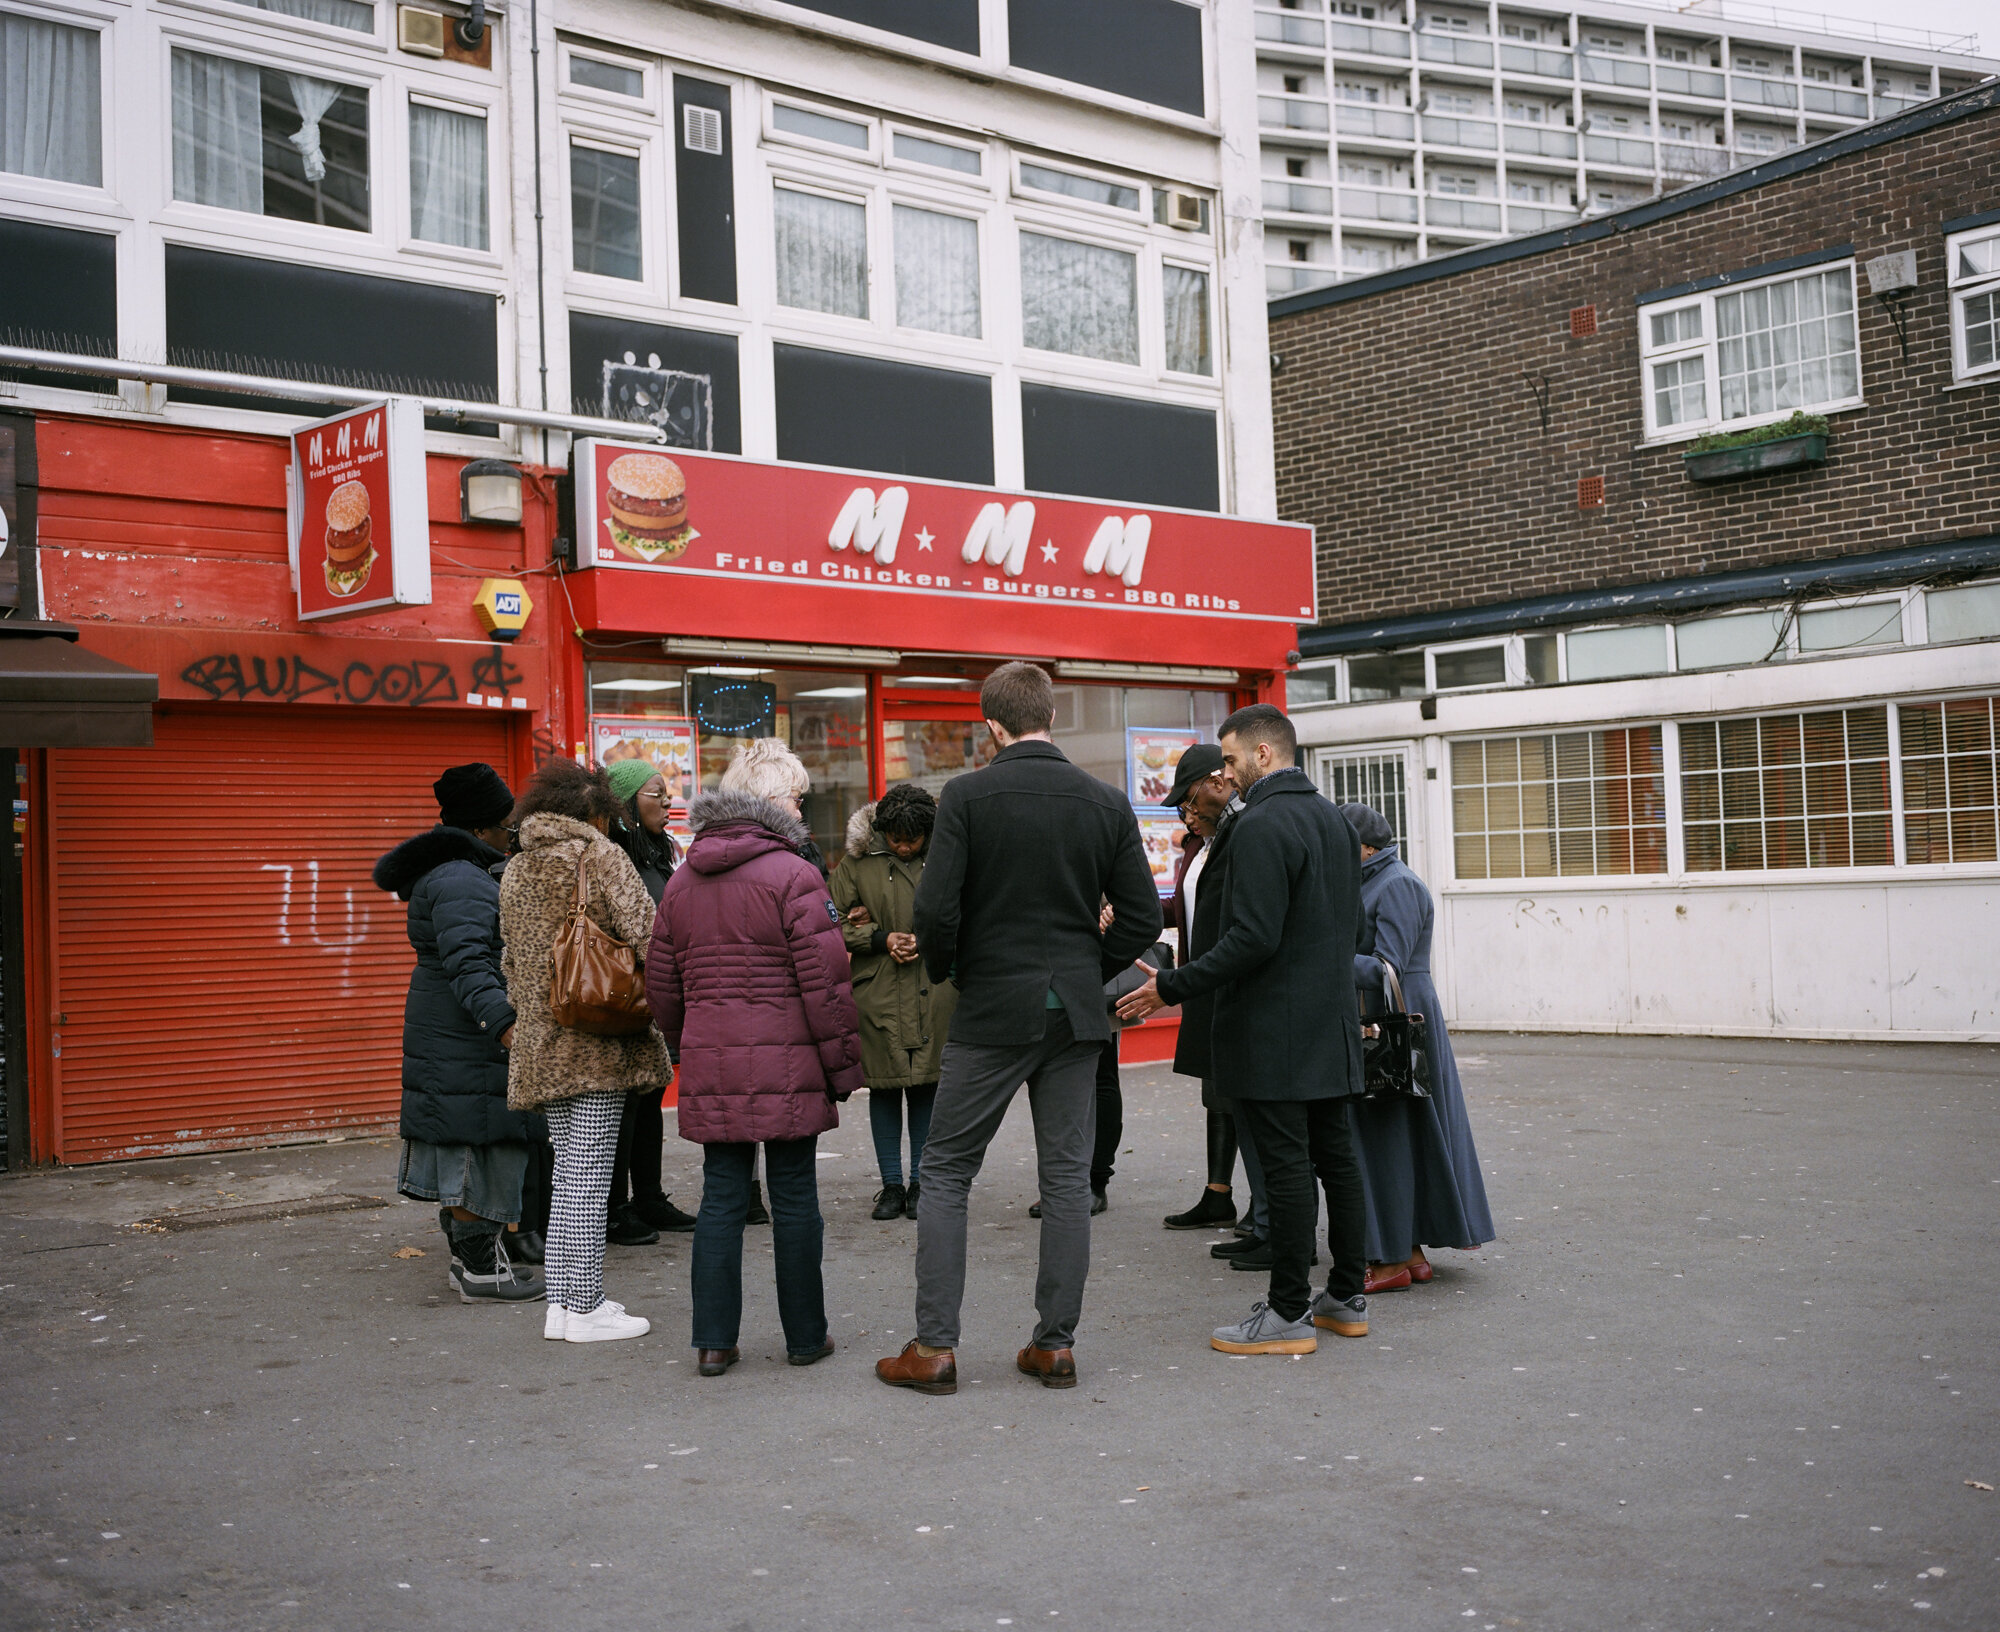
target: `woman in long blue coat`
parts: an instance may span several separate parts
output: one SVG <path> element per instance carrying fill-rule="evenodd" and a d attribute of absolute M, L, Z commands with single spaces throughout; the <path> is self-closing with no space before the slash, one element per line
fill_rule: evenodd
<path fill-rule="evenodd" d="M 1392 827 L 1378 811 L 1360 803 L 1340 807 L 1361 841 L 1363 922 L 1353 966 L 1364 1009 L 1377 1013 L 1385 1003 L 1384 963 L 1395 969 L 1408 1009 L 1424 1016 L 1430 1097 L 1423 1101 L 1392 1094 L 1358 1102 L 1356 1119 L 1367 1209 L 1368 1292 L 1387 1291 L 1432 1279 L 1424 1246 L 1471 1250 L 1495 1236 L 1453 1053 L 1429 967 L 1434 908 L 1428 888 L 1401 860 Z"/>

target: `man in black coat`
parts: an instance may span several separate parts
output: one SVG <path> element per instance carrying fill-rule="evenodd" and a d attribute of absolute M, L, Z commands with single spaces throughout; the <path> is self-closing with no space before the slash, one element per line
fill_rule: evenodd
<path fill-rule="evenodd" d="M 876 1368 L 883 1381 L 929 1393 L 956 1392 L 955 1358 L 966 1266 L 966 1211 L 970 1185 L 1017 1089 L 1026 1081 L 1035 1126 L 1042 1212 L 1036 1334 L 1017 1356 L 1019 1369 L 1054 1387 L 1074 1386 L 1073 1338 L 1088 1270 L 1096 1066 L 1113 1029 L 1102 985 L 1158 939 L 1161 905 L 1126 796 L 1072 765 L 1051 740 L 1055 694 L 1046 672 L 1023 662 L 997 668 L 981 690 L 982 713 L 1000 751 L 989 767 L 949 781 L 941 795 L 926 868 L 912 905 L 918 949 L 932 980 L 954 979 L 959 989 L 926 1147 L 918 1223 L 916 1339 Z M 1112 923 L 1100 933 L 1100 902 L 1113 907 Z"/>
<path fill-rule="evenodd" d="M 1269 1297 L 1241 1323 L 1216 1330 L 1211 1345 L 1227 1353 L 1313 1353 L 1316 1327 L 1347 1336 L 1365 1336 L 1365 1218 L 1349 1103 L 1363 1088 L 1359 1016 L 1350 971 L 1360 923 L 1359 844 L 1349 824 L 1296 765 L 1296 734 L 1282 711 L 1260 703 L 1231 714 L 1219 733 L 1220 746 L 1246 806 L 1226 835 L 1226 863 L 1217 896 L 1219 938 L 1204 953 L 1133 992 L 1120 1006 L 1121 1017 L 1136 1018 L 1162 1005 L 1214 993 L 1210 1062 L 1216 1086 L 1234 1105 L 1261 1158 L 1270 1213 L 1272 1261 Z M 1332 1263 L 1326 1293 L 1313 1299 L 1310 1274 L 1316 1213 L 1315 1172 L 1326 1193 Z"/>

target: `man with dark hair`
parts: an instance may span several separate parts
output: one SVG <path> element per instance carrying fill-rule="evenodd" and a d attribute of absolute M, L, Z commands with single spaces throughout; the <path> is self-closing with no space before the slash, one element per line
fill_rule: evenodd
<path fill-rule="evenodd" d="M 1073 1339 L 1088 1271 L 1096 1062 L 1113 1030 L 1102 985 L 1158 939 L 1162 911 L 1130 805 L 1122 793 L 1072 765 L 1051 740 L 1055 697 L 1047 674 L 1023 662 L 996 669 L 982 689 L 982 710 L 999 752 L 991 765 L 947 782 L 939 803 L 929 858 L 913 904 L 917 947 L 932 980 L 955 979 L 959 992 L 924 1154 L 918 1221 L 916 1339 L 876 1366 L 883 1382 L 939 1395 L 956 1392 L 955 1354 L 966 1270 L 966 1216 L 970 1185 L 1017 1089 L 1026 1081 L 1035 1128 L 1042 1213 L 1037 1328 L 1016 1366 L 1050 1387 L 1074 1387 Z M 1100 933 L 1100 905 L 1107 900 L 1113 921 Z"/>
<path fill-rule="evenodd" d="M 1220 914 L 1218 939 L 1189 963 L 1151 979 L 1120 1003 L 1121 1018 L 1136 1019 L 1161 1006 L 1214 993 L 1210 1060 L 1218 1089 L 1231 1100 L 1261 1159 L 1270 1217 L 1271 1275 L 1268 1297 L 1242 1322 L 1214 1331 L 1212 1347 L 1236 1354 L 1301 1354 L 1317 1349 L 1316 1328 L 1355 1338 L 1366 1334 L 1364 1206 L 1349 1101 L 1363 1089 L 1358 1004 L 1349 978 L 1360 922 L 1360 845 L 1347 821 L 1296 766 L 1296 734 L 1280 709 L 1260 703 L 1232 713 L 1218 733 L 1222 753 L 1246 806 L 1227 832 L 1227 865 L 1214 889 Z M 1316 1214 L 1315 1173 L 1326 1192 L 1332 1262 L 1325 1294 L 1313 1299 L 1310 1274 Z"/>

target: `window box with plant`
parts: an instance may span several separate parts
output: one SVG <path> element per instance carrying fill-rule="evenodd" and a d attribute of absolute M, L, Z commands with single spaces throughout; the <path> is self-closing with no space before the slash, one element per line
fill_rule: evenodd
<path fill-rule="evenodd" d="M 1775 471 L 1819 466 L 1826 462 L 1829 424 L 1825 416 L 1794 413 L 1788 419 L 1738 432 L 1709 435 L 1692 443 L 1682 456 L 1687 475 L 1696 482 L 1711 483 Z"/>

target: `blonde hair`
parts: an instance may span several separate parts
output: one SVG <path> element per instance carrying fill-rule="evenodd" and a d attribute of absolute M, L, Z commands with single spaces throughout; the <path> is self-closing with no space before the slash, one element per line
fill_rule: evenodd
<path fill-rule="evenodd" d="M 731 763 L 721 776 L 719 786 L 724 791 L 743 792 L 772 801 L 799 800 L 810 790 L 810 777 L 804 765 L 779 738 L 753 738 L 739 749 Z"/>

